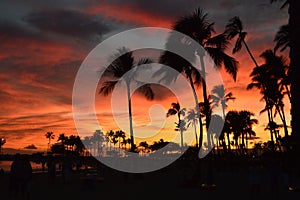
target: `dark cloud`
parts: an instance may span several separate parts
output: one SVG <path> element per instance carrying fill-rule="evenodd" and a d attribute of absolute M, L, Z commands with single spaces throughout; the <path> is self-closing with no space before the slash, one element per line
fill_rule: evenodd
<path fill-rule="evenodd" d="M 24 149 L 37 149 L 37 147 L 33 144 L 27 146 L 25 146 Z"/>
<path fill-rule="evenodd" d="M 24 18 L 25 21 L 43 31 L 48 31 L 65 35 L 79 38 L 83 37 L 83 38 L 96 36 L 100 37 L 104 34 L 110 31 L 109 25 L 108 25 L 99 17 L 89 15 L 73 10 L 53 10 L 49 11 L 43 11 L 33 12 Z"/>

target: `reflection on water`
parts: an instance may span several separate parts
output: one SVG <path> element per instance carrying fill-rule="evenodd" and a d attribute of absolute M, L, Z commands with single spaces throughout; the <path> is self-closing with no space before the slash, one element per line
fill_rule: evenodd
<path fill-rule="evenodd" d="M 6 174 L 7 173 L 10 171 L 10 166 L 11 168 L 12 161 L 0 161 L 0 168 L 2 168 Z M 40 164 L 42 163 L 38 164 L 34 162 L 30 162 L 33 170 L 33 172 L 41 172 L 42 170 L 42 164 Z"/>

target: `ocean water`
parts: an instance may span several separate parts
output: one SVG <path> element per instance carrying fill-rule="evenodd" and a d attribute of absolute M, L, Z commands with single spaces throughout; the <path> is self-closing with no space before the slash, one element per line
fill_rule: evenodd
<path fill-rule="evenodd" d="M 0 161 L 0 168 L 2 168 L 6 174 L 7 173 L 10 171 L 10 166 L 11 168 L 12 161 Z M 33 172 L 41 172 L 42 170 L 42 166 L 41 162 L 40 164 L 38 164 L 34 162 L 30 162 L 33 170 Z"/>

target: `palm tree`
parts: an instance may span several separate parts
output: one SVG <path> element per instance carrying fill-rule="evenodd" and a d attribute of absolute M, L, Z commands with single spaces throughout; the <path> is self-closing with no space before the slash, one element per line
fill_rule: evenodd
<path fill-rule="evenodd" d="M 289 82 L 287 74 L 287 67 L 285 64 L 285 59 L 282 57 L 276 56 L 272 50 L 265 50 L 261 55 L 265 60 L 265 64 L 253 69 L 253 71 L 250 76 L 252 76 L 252 83 L 248 85 L 248 90 L 255 87 L 261 90 L 261 94 L 263 94 L 263 98 L 266 102 L 266 106 L 261 113 L 268 110 L 268 115 L 269 123 L 273 123 L 273 118 L 278 113 L 284 125 L 285 136 L 288 136 L 288 131 L 285 116 L 283 98 L 286 93 L 290 99 L 291 98 L 289 86 Z M 273 138 L 272 134 L 276 134 L 275 131 L 270 129 L 271 139 Z M 275 106 L 275 111 L 274 116 L 272 110 Z"/>
<path fill-rule="evenodd" d="M 230 40 L 237 36 L 237 39 L 234 47 L 232 53 L 233 51 L 233 54 L 241 50 L 242 46 L 242 44 L 244 45 L 247 51 L 250 56 L 256 67 L 258 67 L 258 65 L 246 42 L 245 43 L 245 38 L 247 34 L 247 32 L 243 31 L 243 26 L 242 22 L 238 16 L 234 16 L 236 17 L 231 18 L 227 24 L 224 32 L 228 39 L 230 39 Z"/>
<path fill-rule="evenodd" d="M 1 137 L 0 140 L 0 154 L 2 153 L 2 149 L 3 145 L 7 142 L 6 141 L 5 139 Z"/>
<path fill-rule="evenodd" d="M 265 102 L 265 107 L 263 111 L 267 111 L 267 114 L 269 123 L 272 123 L 273 121 L 273 112 L 272 110 L 274 105 L 270 99 L 270 95 L 268 94 L 272 93 L 273 90 L 271 86 L 272 85 L 268 73 L 268 66 L 265 64 L 262 65 L 254 68 L 250 75 L 252 81 L 249 85 L 248 83 L 247 90 L 249 90 L 255 88 L 259 89 L 261 94 L 263 95 L 263 99 Z M 270 129 L 270 134 L 272 139 L 273 137 L 273 132 L 275 131 Z"/>
<path fill-rule="evenodd" d="M 148 64 L 152 62 L 148 59 L 140 59 L 137 63 L 134 59 L 132 52 L 128 52 L 130 51 L 124 47 L 117 50 L 119 51 L 112 57 L 116 59 L 110 64 L 106 70 L 106 74 L 117 80 L 105 81 L 100 89 L 100 93 L 101 93 L 105 96 L 109 95 L 113 90 L 118 81 L 122 81 L 125 83 L 127 92 L 128 109 L 129 121 L 129 125 L 131 141 L 131 151 L 134 151 L 133 147 L 135 146 L 134 143 L 133 125 L 132 120 L 132 115 L 131 92 L 130 87 L 133 81 L 141 86 L 136 91 L 144 95 L 148 100 L 152 100 L 154 98 L 154 94 L 149 84 L 145 84 L 135 79 L 137 75 L 138 71 L 136 67 L 143 64 Z"/>
<path fill-rule="evenodd" d="M 104 142 L 103 133 L 101 130 L 97 130 L 93 133 L 92 140 L 95 146 L 93 147 L 97 150 L 97 154 L 100 155 L 101 148 L 99 147 L 101 147 L 103 142 Z"/>
<path fill-rule="evenodd" d="M 248 134 L 251 139 L 251 136 L 255 136 L 256 134 L 253 130 L 253 125 L 258 124 L 258 120 L 254 118 L 252 118 L 254 115 L 255 114 L 247 110 L 243 110 L 239 112 L 240 117 L 242 124 L 241 128 L 242 134 L 242 141 L 243 147 L 245 146 L 244 137 L 245 134 L 246 144 L 247 149 L 248 147 Z"/>
<path fill-rule="evenodd" d="M 51 139 L 54 139 L 55 137 L 54 133 L 52 132 L 47 132 L 45 135 L 45 136 L 48 140 L 48 151 L 50 148 Z"/>
<path fill-rule="evenodd" d="M 299 95 L 297 95 L 300 85 L 300 81 L 299 76 L 297 72 L 297 67 L 300 66 L 300 59 L 299 61 L 300 53 L 300 37 L 299 39 L 300 31 L 299 27 L 300 21 L 300 3 L 296 0 L 285 0 L 281 8 L 285 7 L 289 5 L 288 11 L 289 15 L 289 20 L 288 25 L 289 23 L 290 39 L 289 41 L 290 49 L 289 55 L 290 59 L 290 69 L 291 93 L 291 114 L 292 118 L 291 122 L 292 126 L 292 136 L 299 138 L 300 128 L 300 114 L 298 111 L 300 110 L 300 106 L 299 101 L 300 103 Z M 271 0 L 271 3 L 278 1 L 282 0 Z"/>
<path fill-rule="evenodd" d="M 229 153 L 231 150 L 231 146 L 230 135 L 232 132 L 230 125 L 231 121 L 232 121 L 230 115 L 230 113 L 227 113 L 225 119 L 225 120 L 221 134 L 225 134 L 223 135 L 227 134 L 226 135 L 227 140 L 228 148 Z M 226 147 L 226 144 L 225 145 Z"/>
<path fill-rule="evenodd" d="M 198 150 L 199 145 L 198 144 L 198 140 L 197 131 L 196 127 L 198 122 L 198 116 L 197 111 L 194 110 L 196 109 L 190 109 L 187 114 L 186 118 L 188 122 L 187 126 L 188 128 L 191 124 L 194 128 L 195 137 L 196 143 L 196 147 Z"/>
<path fill-rule="evenodd" d="M 267 50 L 266 50 L 259 56 L 263 58 L 264 58 L 265 62 L 269 69 L 269 76 L 276 79 L 279 85 L 280 89 L 281 90 L 285 89 L 284 94 L 287 94 L 288 98 L 291 103 L 290 83 L 289 72 L 289 67 L 287 63 L 287 59 L 286 58 L 282 56 L 278 56 L 275 54 L 275 50 L 273 51 L 269 49 Z"/>
<path fill-rule="evenodd" d="M 225 109 L 227 106 L 226 102 L 227 103 L 230 100 L 234 100 L 236 99 L 231 92 L 227 93 L 227 95 L 224 86 L 225 85 L 217 85 L 219 86 L 215 86 L 212 90 L 212 94 L 210 96 L 211 100 L 212 98 L 213 107 L 218 107 L 220 104 L 222 107 L 223 118 L 225 119 L 226 114 L 225 113 Z"/>
<path fill-rule="evenodd" d="M 147 142 L 145 141 L 141 142 L 140 142 L 139 146 L 142 147 L 143 147 L 143 152 L 145 152 L 145 153 L 149 150 L 149 146 Z"/>
<path fill-rule="evenodd" d="M 126 136 L 125 132 L 121 131 L 123 130 L 119 130 L 115 132 L 115 137 L 118 138 L 119 144 L 119 150 L 121 147 L 121 141 L 124 141 Z"/>
<path fill-rule="evenodd" d="M 220 68 L 220 67 L 224 66 L 227 72 L 236 80 L 237 68 L 238 62 L 233 58 L 226 54 L 225 51 L 229 42 L 226 38 L 224 34 L 220 34 L 212 37 L 212 33 L 214 32 L 213 23 L 208 20 L 208 14 L 203 12 L 203 9 L 197 8 L 194 12 L 188 15 L 184 16 L 177 20 L 173 26 L 174 30 L 182 33 L 192 38 L 207 51 L 215 63 L 216 67 Z M 207 92 L 207 88 L 205 80 L 206 75 L 206 71 L 204 63 L 204 52 L 200 49 L 191 48 L 187 45 L 181 44 L 185 38 L 172 37 L 172 32 L 169 40 L 166 45 L 167 50 L 171 49 L 175 42 L 177 47 L 181 47 L 186 50 L 188 55 L 194 57 L 190 60 L 196 60 L 199 55 L 201 67 L 201 72 L 194 68 L 191 64 L 168 51 L 167 51 L 162 55 L 161 60 L 162 63 L 172 67 L 178 71 L 184 73 L 189 81 L 194 94 L 194 98 L 198 115 L 200 128 L 199 146 L 202 147 L 203 135 L 203 129 L 202 122 L 200 114 L 199 103 L 197 95 L 195 91 L 195 85 L 202 84 L 204 104 L 207 108 L 209 106 L 209 102 Z M 194 56 L 196 52 L 198 56 Z M 210 116 L 206 116 L 207 120 Z"/>
<path fill-rule="evenodd" d="M 65 140 L 66 141 L 68 137 L 64 135 L 66 134 L 62 133 L 61 133 L 58 138 L 57 141 L 61 141 L 62 144 L 65 144 Z"/>
<path fill-rule="evenodd" d="M 171 106 L 168 111 L 166 115 L 167 115 L 167 117 L 171 116 L 172 115 L 177 115 L 178 119 L 178 123 L 176 123 L 177 125 L 177 130 L 181 131 L 180 132 L 181 140 L 181 147 L 183 147 L 183 125 L 184 125 L 183 121 L 181 117 L 182 115 L 184 118 L 186 110 L 187 109 L 183 108 L 181 109 L 180 105 L 177 101 L 177 103 L 173 102 L 172 104 L 171 102 Z"/>

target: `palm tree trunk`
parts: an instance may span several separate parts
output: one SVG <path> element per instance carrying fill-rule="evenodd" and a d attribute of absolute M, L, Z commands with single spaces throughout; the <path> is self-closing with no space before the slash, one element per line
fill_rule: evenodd
<path fill-rule="evenodd" d="M 289 100 L 290 104 L 291 102 L 291 94 L 290 89 L 289 89 L 287 84 L 284 84 L 284 86 L 286 90 Z"/>
<path fill-rule="evenodd" d="M 207 93 L 206 79 L 206 75 L 205 72 L 206 74 L 205 66 L 203 58 L 204 55 L 200 55 L 199 58 L 200 56 L 200 61 L 202 72 L 201 71 L 202 80 L 201 78 L 202 82 L 203 95 L 205 111 L 208 111 L 209 109 L 209 103 Z M 208 149 L 210 149 L 210 143 L 209 145 L 210 140 L 208 132 L 208 125 L 209 117 L 210 117 L 208 112 L 205 112 L 206 120 L 206 127 L 207 135 L 208 145 Z M 200 141 L 199 144 L 200 145 L 201 145 Z"/>
<path fill-rule="evenodd" d="M 200 130 L 199 137 L 199 144 L 198 142 L 199 150 L 202 146 L 203 140 L 203 125 L 200 112 L 199 103 L 199 102 L 196 92 L 193 81 L 191 75 L 188 76 L 190 84 L 192 88 L 193 93 L 196 106 L 195 105 L 196 109 L 196 112 L 198 116 L 199 122 L 199 132 Z M 197 134 L 196 135 L 197 137 Z"/>
<path fill-rule="evenodd" d="M 299 139 L 300 133 L 300 116 L 299 109 L 300 111 L 299 96 L 299 91 L 300 84 L 299 73 L 297 73 L 297 71 L 300 65 L 300 37 L 299 39 L 300 31 L 299 21 L 300 19 L 300 14 L 299 10 L 300 6 L 299 1 L 295 0 L 289 0 L 289 11 L 288 9 L 289 15 L 290 35 L 290 70 L 291 78 L 290 76 L 291 84 L 291 117 L 292 133 L 291 131 L 292 136 L 297 136 L 295 137 Z"/>
<path fill-rule="evenodd" d="M 288 135 L 288 131 L 286 122 L 285 115 L 283 107 L 281 107 L 278 105 L 276 105 L 276 108 L 279 114 L 281 120 L 283 124 L 284 128 L 285 137 L 289 136 Z"/>
<path fill-rule="evenodd" d="M 247 51 L 254 63 L 257 68 L 258 66 L 258 65 L 256 61 L 249 48 L 246 42 L 245 41 L 244 39 L 243 42 L 243 43 Z"/>
<path fill-rule="evenodd" d="M 197 150 L 199 146 L 198 145 L 198 138 L 197 133 L 195 120 L 193 123 L 195 136 L 196 144 L 196 148 Z"/>
<path fill-rule="evenodd" d="M 129 83 L 126 82 L 127 90 L 128 107 L 129 115 L 129 126 L 130 130 L 131 146 L 131 150 L 133 153 L 134 149 L 134 139 L 133 130 L 132 115 L 131 99 L 130 92 L 130 87 Z"/>
<path fill-rule="evenodd" d="M 227 133 L 227 137 L 228 149 L 229 153 L 231 150 L 231 143 L 229 133 Z"/>
<path fill-rule="evenodd" d="M 178 126 L 179 124 L 179 128 L 181 139 L 180 137 L 181 141 L 181 149 L 183 152 L 183 131 L 181 126 L 181 122 L 180 111 L 178 111 L 178 115 L 177 113 L 179 123 Z"/>

